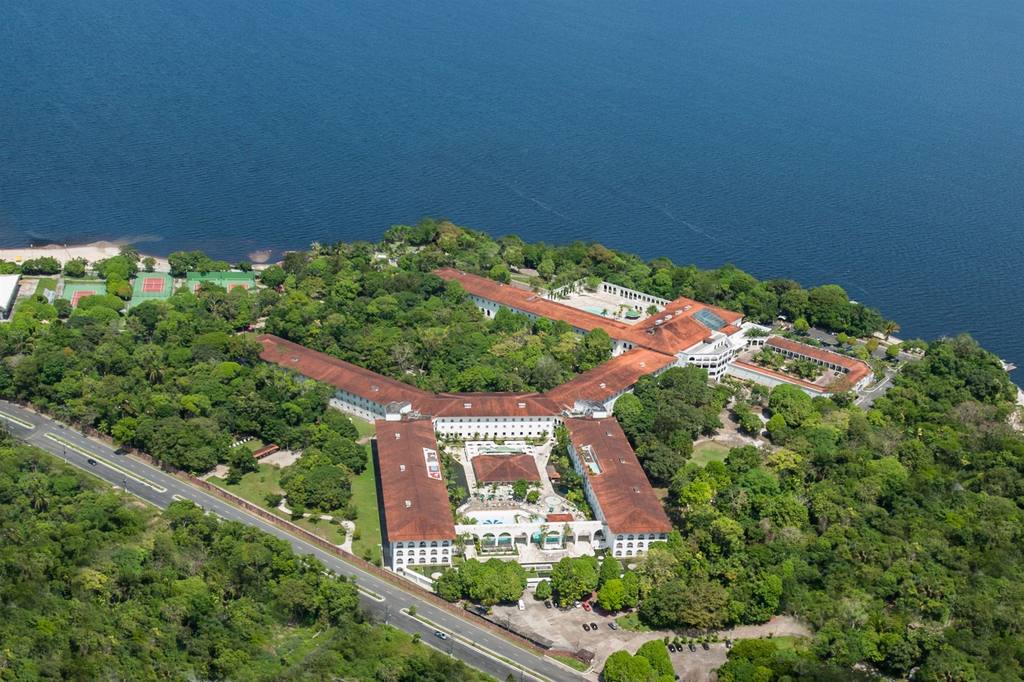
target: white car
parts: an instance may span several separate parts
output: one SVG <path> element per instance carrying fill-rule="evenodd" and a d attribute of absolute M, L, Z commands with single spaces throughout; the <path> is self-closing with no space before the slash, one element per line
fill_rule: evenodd
<path fill-rule="evenodd" d="M 521 610 L 525 610 L 525 604 L 524 602 L 521 598 L 518 602 L 518 609 Z"/>

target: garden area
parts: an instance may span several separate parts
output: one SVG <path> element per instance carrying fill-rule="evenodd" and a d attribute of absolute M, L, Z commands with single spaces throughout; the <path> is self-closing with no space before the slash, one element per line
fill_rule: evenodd
<path fill-rule="evenodd" d="M 695 464 L 702 467 L 707 465 L 710 461 L 717 461 L 724 462 L 730 450 L 729 446 L 713 441 L 703 441 L 694 445 L 693 452 L 690 461 Z"/>

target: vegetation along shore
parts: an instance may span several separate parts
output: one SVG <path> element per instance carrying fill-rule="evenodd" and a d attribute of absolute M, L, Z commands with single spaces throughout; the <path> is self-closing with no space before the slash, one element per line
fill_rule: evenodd
<path fill-rule="evenodd" d="M 386 495 L 374 422 L 341 400 L 338 383 L 267 349 L 301 346 L 326 367 L 353 367 L 414 404 L 401 422 L 476 408 L 473 395 L 515 394 L 514 406 L 555 405 L 550 435 L 530 436 L 428 434 L 437 479 L 457 532 L 458 559 L 416 570 L 410 579 L 551 646 L 551 652 L 605 680 L 667 680 L 701 662 L 723 680 L 1015 680 L 1024 676 L 1024 448 L 1018 392 L 998 359 L 969 337 L 897 340 L 898 325 L 833 284 L 806 289 L 790 278 L 760 281 L 732 265 L 706 271 L 660 258 L 649 261 L 593 243 L 550 245 L 489 236 L 441 220 L 391 228 L 379 243 L 316 244 L 263 267 L 214 260 L 197 251 L 145 258 L 130 246 L 92 246 L 87 252 L 0 254 L 0 273 L 21 275 L 14 310 L 0 325 L 0 399 L 17 401 L 217 484 L 383 567 L 394 568 Z M 131 502 L 41 452 L 0 434 L 0 522 L 7 550 L 0 553 L 0 679 L 120 678 L 474 680 L 482 675 L 360 611 L 355 588 L 273 538 L 238 523 L 217 523 L 186 501 L 160 513 Z M 508 481 L 508 505 L 559 505 L 551 525 L 597 526 L 611 513 L 594 504 L 594 471 L 612 471 L 598 450 L 583 470 L 579 437 L 594 422 L 635 459 L 667 525 L 663 537 L 627 557 L 593 537 L 585 554 L 577 532 L 547 566 L 522 560 L 546 540 L 511 543 L 518 556 L 465 535 L 472 521 L 500 523 L 502 486 L 474 486 L 471 460 L 481 448 L 494 458 L 511 449 L 546 458 L 537 482 Z M 757 638 L 758 627 L 783 615 L 800 624 L 791 638 Z M 681 328 L 693 333 L 684 352 L 661 347 Z M 570 388 L 598 393 L 598 403 L 572 400 Z M 756 633 L 726 646 L 729 631 Z M 692 359 L 715 351 L 722 365 Z M 600 393 L 627 374 L 615 396 Z"/>

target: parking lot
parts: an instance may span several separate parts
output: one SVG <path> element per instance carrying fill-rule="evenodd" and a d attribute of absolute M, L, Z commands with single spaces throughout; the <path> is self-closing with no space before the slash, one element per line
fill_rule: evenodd
<path fill-rule="evenodd" d="M 582 608 L 546 608 L 543 602 L 534 600 L 530 591 L 523 596 L 525 610 L 519 610 L 516 605 L 494 607 L 491 619 L 500 624 L 511 623 L 552 640 L 555 646 L 573 650 L 586 649 L 595 653 L 593 670 L 600 672 L 609 654 L 625 649 L 633 653 L 643 642 L 664 637 L 674 637 L 676 633 L 657 631 L 635 632 L 610 628 L 609 624 L 615 622 L 615 617 L 595 610 L 587 611 Z M 723 643 L 714 643 L 706 650 L 699 646 L 691 653 L 686 647 L 670 656 L 681 680 L 703 682 L 716 679 L 713 672 L 725 662 L 727 651 Z M 810 632 L 805 625 L 790 617 L 778 616 L 763 625 L 743 626 L 721 633 L 722 637 L 738 639 L 791 635 L 809 636 Z M 583 623 L 597 625 L 596 629 L 589 631 L 583 629 Z"/>

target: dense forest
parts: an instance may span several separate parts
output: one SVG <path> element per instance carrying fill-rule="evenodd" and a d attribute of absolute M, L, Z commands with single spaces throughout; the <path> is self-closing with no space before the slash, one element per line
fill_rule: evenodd
<path fill-rule="evenodd" d="M 1016 393 L 998 361 L 967 337 L 931 342 L 924 360 L 906 367 L 887 396 L 868 411 L 831 399 L 813 399 L 788 385 L 775 388 L 767 400 L 771 446 L 732 448 L 724 462 L 682 466 L 672 478 L 667 505 L 677 527 L 666 545 L 653 547 L 638 566 L 641 620 L 654 627 L 700 630 L 764 621 L 779 612 L 799 615 L 811 623 L 816 634 L 810 650 L 801 655 L 786 652 L 754 677 L 733 676 L 722 679 L 841 679 L 859 662 L 890 676 L 903 677 L 914 671 L 917 680 L 1017 680 L 1024 674 L 1024 553 L 1024 438 L 1006 423 Z M 616 408 L 630 434 L 668 446 L 675 430 L 663 433 L 655 426 L 680 410 L 669 403 L 646 401 L 638 387 L 638 398 Z M 689 405 L 697 406 L 704 401 L 694 380 Z M 699 410 L 692 421 L 677 428 L 700 428 Z"/>
<path fill-rule="evenodd" d="M 997 360 L 966 336 L 923 344 L 923 358 L 904 365 L 891 390 L 868 410 L 852 405 L 848 396 L 814 399 L 784 385 L 769 392 L 725 383 L 710 387 L 702 370 L 687 367 L 644 379 L 614 409 L 652 482 L 666 490 L 666 508 L 678 530 L 629 571 L 581 560 L 565 561 L 543 586 L 560 603 L 596 589 L 609 611 L 638 605 L 639 618 L 652 627 L 700 631 L 792 613 L 807 620 L 816 634 L 802 652 L 742 649 L 731 658 L 723 680 L 849 679 L 854 669 L 928 681 L 1012 680 L 1024 677 L 1024 537 L 1024 439 L 1008 425 L 1015 390 Z M 251 454 L 230 444 L 246 435 L 304 450 L 305 455 L 282 476 L 282 486 L 300 505 L 330 511 L 348 503 L 348 477 L 367 465 L 350 420 L 327 408 L 328 390 L 257 361 L 257 347 L 242 333 L 256 322 L 268 330 L 430 390 L 523 390 L 548 388 L 608 357 L 607 335 L 577 336 L 563 325 L 503 313 L 487 321 L 457 286 L 429 274 L 444 265 L 548 288 L 592 276 L 667 297 L 683 295 L 735 309 L 765 323 L 783 314 L 846 335 L 892 328 L 877 311 L 850 302 L 837 286 L 803 289 L 789 279 L 760 282 L 731 266 L 704 271 L 658 259 L 648 262 L 592 244 L 553 246 L 490 237 L 443 222 L 426 222 L 392 229 L 381 244 L 337 244 L 294 253 L 259 274 L 264 287 L 250 292 L 207 285 L 125 311 L 118 295 L 90 297 L 75 311 L 40 300 L 22 301 L 11 322 L 0 327 L 0 397 L 25 400 L 188 470 L 201 471 L 225 461 L 235 476 L 253 467 Z M 521 580 L 485 563 L 443 583 L 447 597 L 504 602 Z M 717 432 L 730 412 L 746 434 L 768 433 L 764 446 L 733 449 L 725 460 L 700 466 L 691 460 L 693 438 Z M 570 474 L 563 433 L 553 459 L 575 499 L 582 502 L 581 482 Z M 175 255 L 178 268 L 211 267 L 200 253 Z M 645 662 L 618 656 L 622 669 L 644 668 Z M 120 261 L 103 272 L 118 278 L 125 268 Z M 44 474 L 48 487 L 62 477 Z"/>
<path fill-rule="evenodd" d="M 387 626 L 373 626 L 362 617 L 354 584 L 324 573 L 324 566 L 310 557 L 297 557 L 285 542 L 244 525 L 207 516 L 190 502 L 176 502 L 162 514 L 118 494 L 35 449 L 17 446 L 4 436 L 0 441 L 0 673 L 2 680 L 144 680 L 167 679 L 436 681 L 483 680 L 485 676 Z"/>

